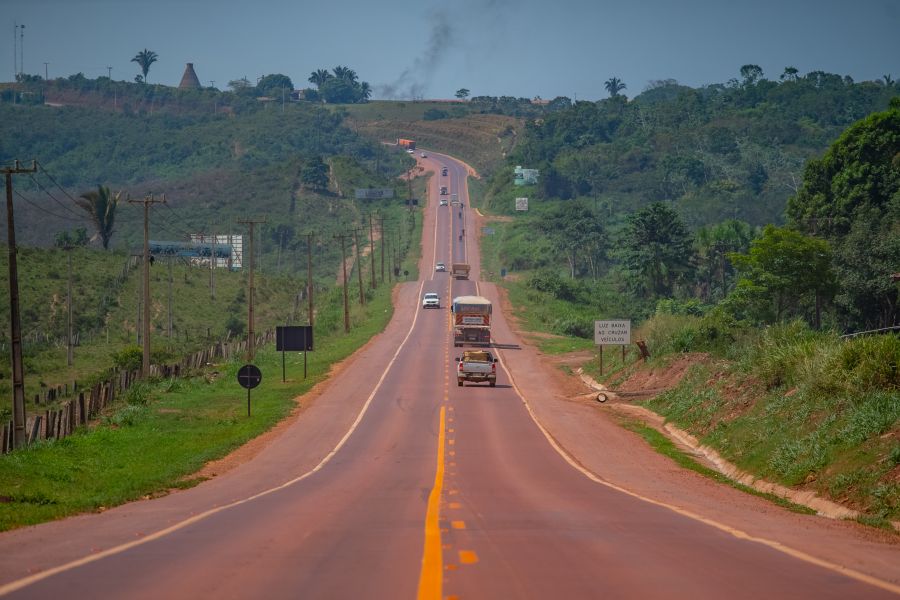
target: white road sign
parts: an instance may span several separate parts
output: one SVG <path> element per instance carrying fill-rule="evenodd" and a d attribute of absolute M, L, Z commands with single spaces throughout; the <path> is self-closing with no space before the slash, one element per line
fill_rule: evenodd
<path fill-rule="evenodd" d="M 515 211 L 528 211 L 528 197 L 516 197 L 515 200 Z"/>
<path fill-rule="evenodd" d="M 599 320 L 595 322 L 595 344 L 600 345 L 629 345 L 631 342 L 630 330 L 631 324 L 630 320 Z"/>

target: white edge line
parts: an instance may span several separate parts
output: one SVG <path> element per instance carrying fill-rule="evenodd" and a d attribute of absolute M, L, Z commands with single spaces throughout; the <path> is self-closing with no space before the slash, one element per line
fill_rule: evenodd
<path fill-rule="evenodd" d="M 417 301 L 413 320 L 406 335 L 392 357 L 350 428 L 334 448 L 311 470 L 293 479 L 243 499 L 205 511 L 140 539 L 116 546 L 11 582 L 0 587 L 0 596 L 6 595 L 53 576 L 126 551 L 149 542 L 154 541 L 225 510 L 244 504 L 294 485 L 322 469 L 329 462 L 348 440 L 360 423 L 387 375 L 412 333 L 421 309 Z M 424 285 L 423 279 L 419 287 L 419 297 Z"/>
<path fill-rule="evenodd" d="M 499 361 L 513 388 L 525 407 L 531 418 L 554 450 L 571 466 L 592 481 L 637 499 L 672 511 L 680 515 L 707 525 L 740 539 L 758 543 L 803 561 L 843 575 L 853 579 L 900 595 L 900 586 L 863 573 L 816 557 L 776 541 L 751 535 L 741 530 L 705 517 L 683 508 L 647 497 L 612 483 L 601 478 L 574 460 L 568 452 L 562 448 L 538 419 L 531 406 L 519 389 L 504 362 L 502 355 L 498 352 Z"/>

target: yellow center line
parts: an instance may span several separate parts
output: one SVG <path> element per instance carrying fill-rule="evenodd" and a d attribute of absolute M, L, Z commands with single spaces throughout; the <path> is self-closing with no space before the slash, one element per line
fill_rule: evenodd
<path fill-rule="evenodd" d="M 434 484 L 429 496 L 426 515 L 425 526 L 424 547 L 417 599 L 422 600 L 440 600 L 442 596 L 442 575 L 443 571 L 441 541 L 441 533 L 439 524 L 440 512 L 440 501 L 442 493 L 444 473 L 445 419 L 445 407 L 441 406 L 440 416 L 436 473 Z"/>
<path fill-rule="evenodd" d="M 478 558 L 476 552 L 469 550 L 459 550 L 458 553 L 460 563 L 465 564 L 474 564 L 478 562 Z"/>

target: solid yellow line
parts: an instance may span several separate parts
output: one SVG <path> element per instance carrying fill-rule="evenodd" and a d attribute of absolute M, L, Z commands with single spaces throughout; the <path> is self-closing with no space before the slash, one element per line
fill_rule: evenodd
<path fill-rule="evenodd" d="M 445 407 L 441 406 L 440 416 L 436 473 L 434 484 L 429 496 L 426 515 L 424 547 L 417 598 L 421 600 L 440 600 L 442 596 L 442 575 L 443 571 L 440 527 L 439 526 L 440 500 L 442 492 L 444 473 L 445 415 Z"/>

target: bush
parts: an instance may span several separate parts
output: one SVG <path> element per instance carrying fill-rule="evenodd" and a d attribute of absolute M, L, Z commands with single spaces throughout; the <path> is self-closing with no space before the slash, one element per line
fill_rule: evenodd
<path fill-rule="evenodd" d="M 135 345 L 131 345 L 126 347 L 119 351 L 111 355 L 115 366 L 120 370 L 133 371 L 141 368 L 143 357 L 143 349 Z"/>

